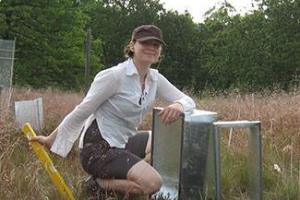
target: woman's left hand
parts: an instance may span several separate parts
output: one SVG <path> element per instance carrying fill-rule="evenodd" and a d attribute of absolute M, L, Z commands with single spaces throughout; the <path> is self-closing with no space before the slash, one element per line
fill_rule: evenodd
<path fill-rule="evenodd" d="M 164 108 L 159 114 L 164 124 L 169 124 L 177 120 L 184 111 L 183 106 L 179 103 L 176 102 Z"/>

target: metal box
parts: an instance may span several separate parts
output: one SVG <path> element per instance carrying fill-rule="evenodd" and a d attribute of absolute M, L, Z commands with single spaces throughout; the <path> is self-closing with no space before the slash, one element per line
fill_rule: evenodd
<path fill-rule="evenodd" d="M 197 200 L 204 199 L 210 195 L 214 195 L 215 191 L 214 174 L 215 170 L 211 170 L 214 166 L 214 154 L 212 146 L 214 128 L 212 123 L 216 121 L 217 113 L 205 111 L 195 110 L 191 113 L 187 113 L 178 120 L 170 125 L 163 124 L 158 114 L 161 109 L 155 108 L 153 112 L 152 155 L 152 164 L 161 175 L 163 179 L 163 185 L 161 189 L 156 195 L 156 199 L 182 199 Z"/>

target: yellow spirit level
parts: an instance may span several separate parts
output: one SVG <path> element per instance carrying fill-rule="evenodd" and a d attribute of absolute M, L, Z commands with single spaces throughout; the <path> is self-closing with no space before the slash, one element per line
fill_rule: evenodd
<path fill-rule="evenodd" d="M 42 163 L 44 167 L 51 179 L 53 183 L 59 192 L 63 197 L 64 199 L 69 200 L 75 200 L 71 191 L 60 174 L 55 167 L 51 159 L 46 151 L 43 146 L 39 143 L 34 141 L 29 142 L 38 158 Z M 36 136 L 36 134 L 29 123 L 26 123 L 23 128 L 23 132 L 27 138 L 28 139 L 32 138 L 32 137 Z"/>

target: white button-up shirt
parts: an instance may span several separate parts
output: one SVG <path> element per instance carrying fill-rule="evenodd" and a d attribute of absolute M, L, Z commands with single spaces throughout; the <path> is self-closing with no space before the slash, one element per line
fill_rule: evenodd
<path fill-rule="evenodd" d="M 95 118 L 102 136 L 112 147 L 124 148 L 129 138 L 137 133 L 137 128 L 148 111 L 151 111 L 156 97 L 160 97 L 170 102 L 179 102 L 183 107 L 185 112 L 192 111 L 195 107 L 194 101 L 175 87 L 162 75 L 156 69 L 149 69 L 146 78 L 144 91 L 142 91 L 139 74 L 131 58 L 126 61 L 108 69 L 102 71 L 97 74 L 87 94 L 80 104 L 76 106 L 74 110 L 67 115 L 58 127 L 58 133 L 52 146 L 51 151 L 65 157 L 70 151 L 74 143 L 82 132 L 79 146 L 82 147 L 83 139 L 86 130 Z"/>

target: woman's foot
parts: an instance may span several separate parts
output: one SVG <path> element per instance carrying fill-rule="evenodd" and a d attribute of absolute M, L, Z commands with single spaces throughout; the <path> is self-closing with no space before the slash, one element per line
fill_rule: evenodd
<path fill-rule="evenodd" d="M 105 200 L 110 197 L 112 192 L 106 191 L 105 189 L 101 188 L 99 184 L 97 182 L 95 178 L 91 176 L 88 176 L 84 181 L 83 185 L 83 189 L 85 192 L 88 198 L 88 200 Z"/>

